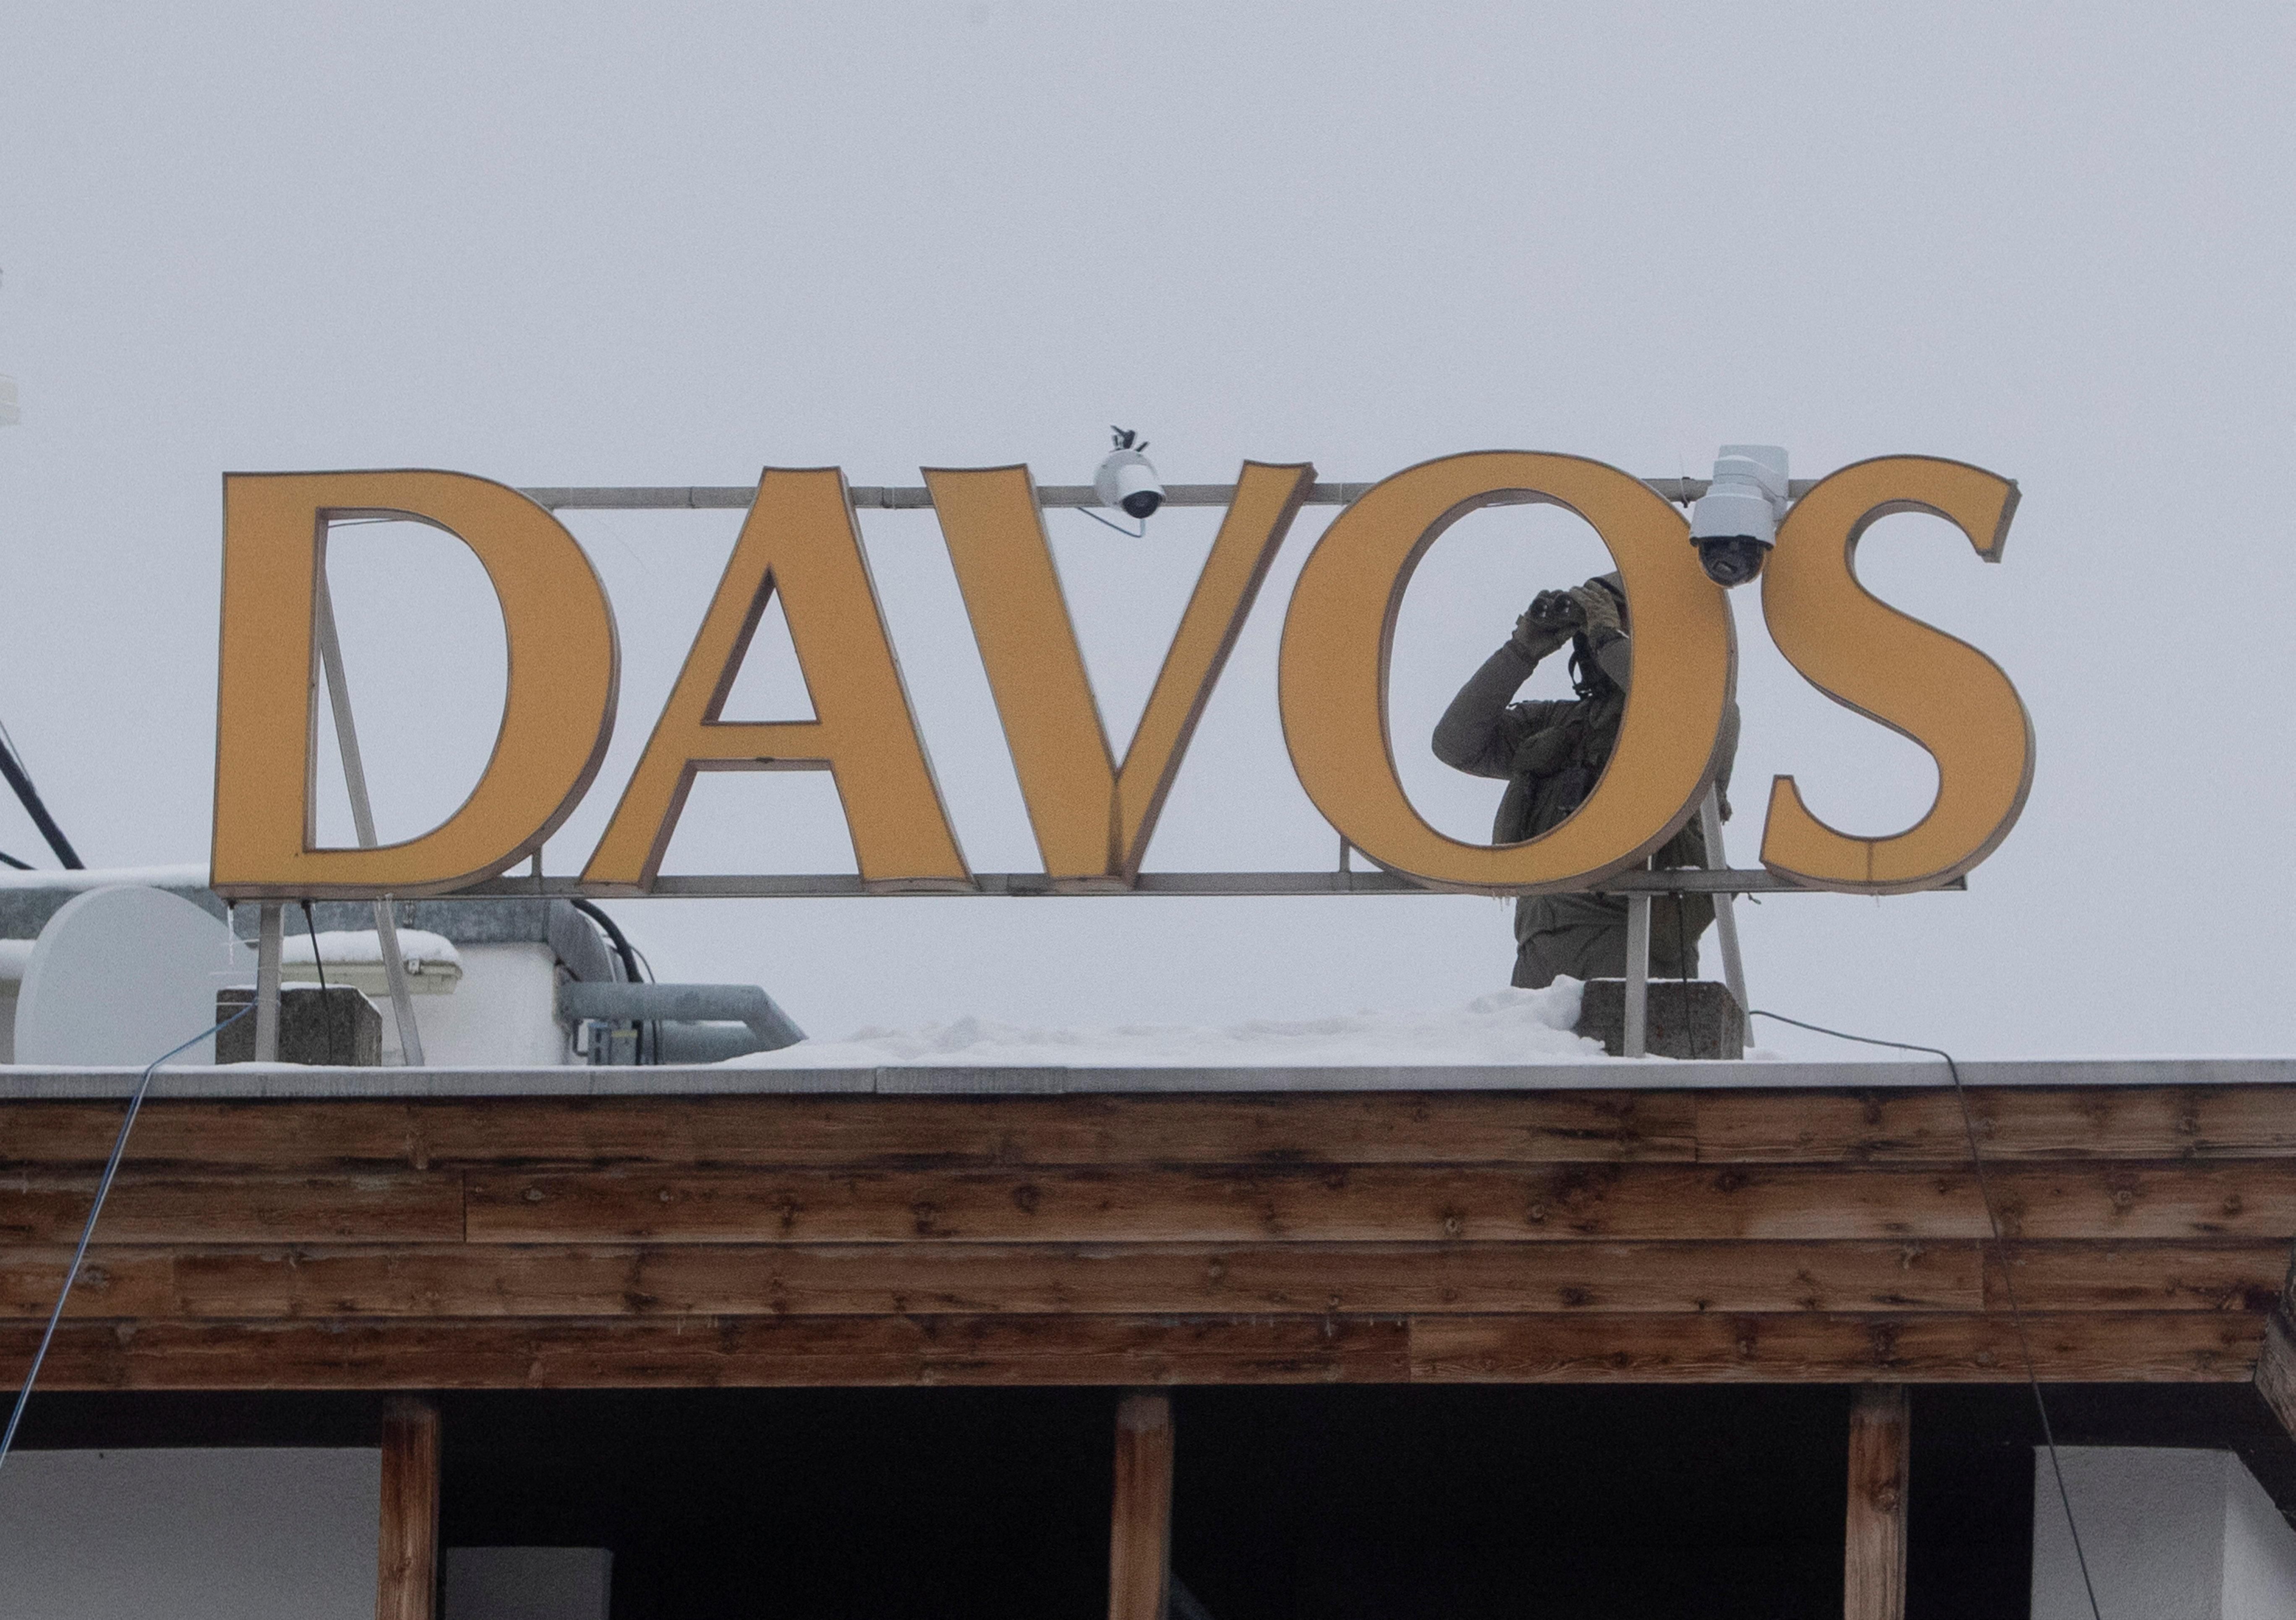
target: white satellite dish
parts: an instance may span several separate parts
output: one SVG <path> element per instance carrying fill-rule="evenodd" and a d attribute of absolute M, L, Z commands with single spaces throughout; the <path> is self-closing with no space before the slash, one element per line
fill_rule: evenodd
<path fill-rule="evenodd" d="M 181 896 L 150 888 L 111 887 L 77 896 L 51 917 L 36 941 L 20 989 L 15 1017 L 15 1064 L 62 1067 L 144 1065 L 214 1023 L 218 974 L 231 966 L 230 934 L 223 922 Z M 177 1061 L 208 1065 L 215 1061 L 212 1036 L 185 1051 Z"/>

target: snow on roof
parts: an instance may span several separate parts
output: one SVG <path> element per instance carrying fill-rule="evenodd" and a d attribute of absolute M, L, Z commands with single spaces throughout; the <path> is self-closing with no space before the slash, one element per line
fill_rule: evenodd
<path fill-rule="evenodd" d="M 379 933 L 372 930 L 323 930 L 317 935 L 320 960 L 330 965 L 381 965 L 382 959 Z M 457 946 L 439 933 L 402 927 L 396 931 L 401 958 L 408 963 L 461 964 Z M 288 966 L 309 966 L 313 961 L 313 942 L 309 933 L 285 932 L 282 941 L 282 962 Z M 252 950 L 257 941 L 241 940 L 242 946 Z"/>
<path fill-rule="evenodd" d="M 1255 1019 L 1224 1027 L 1131 1026 L 1096 1029 L 1026 1027 L 970 1017 L 907 1030 L 864 1028 L 841 1042 L 807 1041 L 787 1048 L 736 1058 L 719 1067 L 808 1068 L 930 1066 L 1143 1068 L 1323 1067 L 1583 1063 L 1603 1057 L 1600 1043 L 1572 1033 L 1579 1010 L 1580 986 L 1566 979 L 1546 990 L 1502 990 L 1446 1010 L 1371 1011 L 1300 1020 Z"/>
<path fill-rule="evenodd" d="M 0 867 L 0 890 L 20 889 L 45 892 L 78 892 L 117 886 L 134 886 L 173 889 L 193 888 L 204 890 L 209 887 L 209 869 L 205 863 L 182 864 L 73 870 L 37 869 L 23 871 Z"/>

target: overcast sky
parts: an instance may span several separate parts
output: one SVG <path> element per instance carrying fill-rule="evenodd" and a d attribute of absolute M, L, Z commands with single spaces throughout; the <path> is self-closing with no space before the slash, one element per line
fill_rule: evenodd
<path fill-rule="evenodd" d="M 0 716 L 91 864 L 203 860 L 210 797 L 221 471 L 434 465 L 522 484 L 748 483 L 763 465 L 841 465 L 855 483 L 916 483 L 919 466 L 1029 462 L 1042 483 L 1085 482 L 1114 421 L 1142 430 L 1168 479 L 1226 482 L 1242 460 L 1312 460 L 1326 479 L 1373 480 L 1432 455 L 1487 447 L 1571 452 L 1654 477 L 1703 473 L 1720 441 L 1784 443 L 1800 477 L 1891 452 L 1961 457 L 2019 480 L 2025 497 L 1998 568 L 1935 520 L 1888 519 L 1860 552 L 1870 586 L 1994 656 L 2034 715 L 2040 763 L 2023 821 L 1961 895 L 1776 897 L 1743 912 L 1748 972 L 1758 1005 L 1975 1054 L 2288 1051 L 2290 715 L 2296 15 L 2286 4 L 1594 6 L 875 5 L 111 5 L 11 6 L 0 23 L 0 363 L 20 385 L 24 425 L 0 432 Z M 618 909 L 662 978 L 762 981 L 816 1034 L 973 1014 L 1018 1023 L 1209 1022 L 1456 1003 L 1506 981 L 1513 944 L 1498 902 L 1406 899 L 623 903 Z M 412 836 L 460 802 L 492 742 L 502 637 L 481 575 L 449 539 L 395 526 L 343 532 L 334 572 L 383 835 Z M 1434 716 L 1535 591 L 1606 567 L 1590 529 L 1557 511 L 1479 513 L 1436 547 L 1408 597 L 1397 646 L 1394 732 L 1414 797 L 1448 831 L 1485 835 L 1497 786 L 1447 773 L 1424 749 Z M 1337 843 L 1292 779 L 1275 717 L 1274 646 L 1291 578 L 1329 514 L 1310 510 L 1285 549 L 1182 774 L 1149 864 L 1172 870 L 1328 867 Z M 968 858 L 982 871 L 1036 863 L 1011 769 L 931 514 L 870 514 L 864 528 L 912 691 Z M 1923 752 L 1808 690 L 1775 654 L 1744 591 L 1735 857 L 1751 863 L 1770 777 L 1791 771 L 1821 817 L 1872 834 L 1917 820 L 1935 785 Z M 599 787 L 546 854 L 552 872 L 578 869 L 660 707 L 739 522 L 729 513 L 569 515 L 611 593 L 625 655 L 619 726 Z M 1169 511 L 1134 542 L 1062 511 L 1047 518 L 1110 728 L 1127 740 L 1216 520 Z M 850 870 L 826 776 L 705 777 L 670 856 L 690 871 Z M 803 701 L 783 645 L 762 636 L 728 717 L 778 718 Z M 50 863 L 14 804 L 0 801 L 0 851 Z"/>

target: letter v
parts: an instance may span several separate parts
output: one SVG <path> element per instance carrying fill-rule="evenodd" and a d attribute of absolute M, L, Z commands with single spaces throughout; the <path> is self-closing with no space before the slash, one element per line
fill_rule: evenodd
<path fill-rule="evenodd" d="M 1025 466 L 976 470 L 923 470 L 956 572 L 1046 871 L 1056 882 L 1131 887 L 1190 739 L 1272 561 L 1315 478 L 1313 466 L 1247 463 L 1120 768 L 1116 765 L 1061 589 L 1031 479 Z"/>

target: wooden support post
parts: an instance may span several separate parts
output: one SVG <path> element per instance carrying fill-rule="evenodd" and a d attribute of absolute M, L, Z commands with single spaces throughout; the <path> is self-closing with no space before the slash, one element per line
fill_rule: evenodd
<path fill-rule="evenodd" d="M 440 1418 L 436 1405 L 420 1399 L 394 1399 L 386 1408 L 382 1422 L 377 1620 L 434 1620 L 438 1587 L 440 1454 Z"/>
<path fill-rule="evenodd" d="M 1169 1395 L 1162 1390 L 1135 1390 L 1123 1395 L 1117 1410 L 1111 1550 L 1110 1620 L 1165 1620 L 1169 1581 L 1168 1569 L 1174 1439 Z"/>
<path fill-rule="evenodd" d="M 1850 1415 L 1848 1452 L 1849 1482 L 1845 1558 L 1845 1620 L 1903 1620 L 1906 1611 L 1906 1501 L 1910 1452 L 1908 1394 L 1903 1385 L 1874 1385 L 1860 1387 Z"/>
<path fill-rule="evenodd" d="M 2267 1317 L 2264 1338 L 2252 1381 L 2259 1393 L 2291 1438 L 2296 1438 L 2296 1329 L 2292 1329 L 2286 1300 Z"/>

